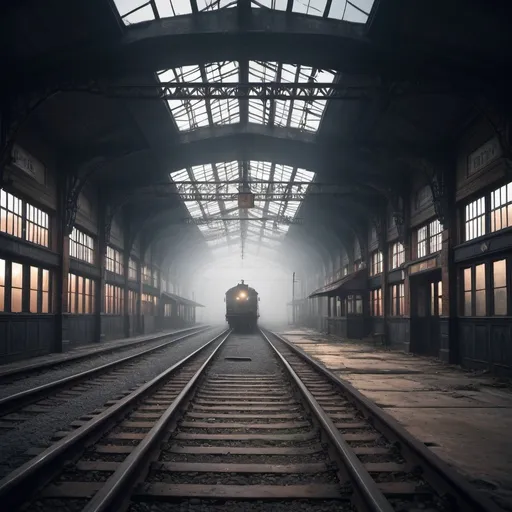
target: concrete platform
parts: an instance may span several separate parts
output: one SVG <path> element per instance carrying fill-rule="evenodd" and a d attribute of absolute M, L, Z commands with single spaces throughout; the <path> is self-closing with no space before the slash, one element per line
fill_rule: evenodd
<path fill-rule="evenodd" d="M 201 324 L 191 327 L 162 331 L 128 338 L 116 339 L 103 342 L 80 345 L 62 353 L 54 353 L 43 356 L 35 357 L 23 360 L 5 364 L 0 364 L 0 378 L 37 367 L 62 363 L 73 360 L 114 350 L 121 348 L 127 348 L 133 345 L 144 342 L 148 342 L 159 339 L 172 334 L 176 334 L 181 332 L 185 333 L 192 328 L 197 327 L 201 327 Z"/>
<path fill-rule="evenodd" d="M 410 432 L 481 490 L 488 493 L 505 509 L 512 511 L 512 384 L 480 373 L 465 371 L 458 367 L 446 365 L 434 359 L 384 349 L 365 342 L 346 341 L 310 330 L 281 331 L 281 335 L 297 345 L 343 379 L 347 380 L 366 396 L 394 417 Z"/>

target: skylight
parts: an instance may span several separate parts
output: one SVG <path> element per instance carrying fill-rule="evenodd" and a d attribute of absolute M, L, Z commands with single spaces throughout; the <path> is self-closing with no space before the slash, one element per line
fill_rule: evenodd
<path fill-rule="evenodd" d="M 221 0 L 215 1 L 205 0 L 160 0 L 114 0 L 119 13 L 125 25 L 129 25 L 145 21 L 182 15 L 192 13 L 192 2 L 196 3 L 198 12 L 210 11 L 225 8 L 234 7 L 238 4 L 236 0 Z M 292 12 L 362 24 L 367 22 L 374 0 L 332 0 L 331 4 L 326 0 L 292 0 Z M 251 7 L 256 8 L 265 8 L 283 11 L 287 10 L 288 0 L 251 0 Z"/>
<path fill-rule="evenodd" d="M 280 100 L 264 101 L 257 99 L 249 99 L 248 121 L 253 123 L 288 127 L 314 132 L 318 130 L 326 105 L 326 100 L 303 101 L 299 100 Z M 168 104 L 179 131 L 187 131 L 206 126 L 240 123 L 240 101 L 248 100 L 226 99 L 170 100 Z M 249 61 L 249 82 L 312 83 L 333 83 L 336 75 L 330 71 L 316 69 L 306 66 L 271 62 Z M 208 82 L 213 83 L 240 82 L 239 62 L 223 62 L 196 66 L 189 66 L 158 72 L 157 76 L 161 82 Z"/>
<path fill-rule="evenodd" d="M 180 184 L 180 192 L 190 215 L 196 222 L 207 244 L 215 254 L 223 254 L 239 252 L 243 242 L 244 250 L 253 251 L 262 247 L 273 249 L 279 246 L 289 229 L 286 219 L 295 219 L 302 201 L 289 199 L 289 193 L 298 193 L 305 194 L 315 176 L 313 172 L 280 164 L 261 161 L 248 161 L 248 177 L 250 189 L 256 196 L 254 208 L 243 210 L 238 209 L 237 195 L 242 183 L 242 166 L 240 162 L 233 161 L 213 164 L 200 165 L 170 173 L 171 182 L 193 182 L 187 185 Z M 222 186 L 222 193 L 233 194 L 228 200 L 224 197 L 214 201 L 188 200 L 183 194 L 199 194 L 216 190 L 214 182 L 234 182 Z M 271 183 L 279 182 L 279 193 L 274 190 Z M 193 184 L 206 181 L 206 185 Z"/>

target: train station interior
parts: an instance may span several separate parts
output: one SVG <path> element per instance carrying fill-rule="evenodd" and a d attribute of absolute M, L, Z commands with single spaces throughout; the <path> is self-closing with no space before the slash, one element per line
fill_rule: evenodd
<path fill-rule="evenodd" d="M 289 335 L 306 353 L 334 371 L 380 407 L 393 409 L 394 418 L 448 463 L 473 478 L 476 489 L 490 493 L 498 488 L 500 510 L 512 510 L 511 452 L 507 436 L 512 424 L 512 150 L 510 85 L 512 78 L 512 5 L 503 0 L 217 0 L 89 0 L 85 2 L 9 0 L 0 4 L 0 379 L 21 368 L 110 347 L 161 339 L 167 333 L 181 333 L 207 325 L 226 326 L 226 291 L 243 279 L 258 292 L 259 324 Z M 472 461 L 466 451 L 477 444 L 482 448 Z M 413 414 L 406 409 L 423 401 L 424 408 Z M 388 387 L 409 398 L 387 396 Z M 483 386 L 494 394 L 476 396 Z"/>

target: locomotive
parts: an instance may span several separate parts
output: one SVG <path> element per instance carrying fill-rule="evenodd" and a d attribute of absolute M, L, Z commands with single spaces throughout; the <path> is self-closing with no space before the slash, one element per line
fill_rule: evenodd
<path fill-rule="evenodd" d="M 240 332 L 245 331 L 249 332 L 253 331 L 256 326 L 259 315 L 259 310 L 258 305 L 259 299 L 257 291 L 250 287 L 242 281 L 238 285 L 228 290 L 225 295 L 226 309 L 226 319 L 230 328 Z"/>

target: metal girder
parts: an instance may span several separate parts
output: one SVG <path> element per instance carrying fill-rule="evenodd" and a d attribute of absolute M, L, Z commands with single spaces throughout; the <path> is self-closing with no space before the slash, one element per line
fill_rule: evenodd
<path fill-rule="evenodd" d="M 301 218 L 295 218 L 284 216 L 266 216 L 264 217 L 222 217 L 200 218 L 184 218 L 183 222 L 187 224 L 202 225 L 209 225 L 216 222 L 249 221 L 263 222 L 267 221 L 279 224 L 290 225 L 295 225 L 293 224 L 302 225 L 304 220 Z"/>
<path fill-rule="evenodd" d="M 361 100 L 373 97 L 377 93 L 388 91 L 385 87 L 372 85 L 364 86 L 355 85 L 351 86 L 337 83 L 249 83 L 227 82 L 222 83 L 206 82 L 169 82 L 157 84 L 126 84 L 118 85 L 95 83 L 77 89 L 112 98 L 124 99 L 157 100 L 224 99 L 258 99 L 263 101 L 270 100 L 301 100 L 305 101 L 320 100 Z"/>
<path fill-rule="evenodd" d="M 427 48 L 420 48 L 413 62 L 407 48 L 397 47 L 396 43 L 373 45 L 366 36 L 366 27 L 351 23 L 271 9 L 249 9 L 245 22 L 241 23 L 240 8 L 234 7 L 155 20 L 128 26 L 122 39 L 99 45 L 95 41 L 88 46 L 82 46 L 79 50 L 66 48 L 47 57 L 6 63 L 13 89 L 17 91 L 32 87 L 34 83 L 55 83 L 71 76 L 79 80 L 104 77 L 115 77 L 146 72 L 154 72 L 175 67 L 215 62 L 253 60 L 295 63 L 360 75 L 385 76 L 395 80 L 413 78 L 446 77 L 462 85 L 467 82 L 468 76 L 486 76 L 463 63 L 452 62 L 447 54 L 434 61 Z M 430 65 L 423 65 L 427 59 Z"/>
<path fill-rule="evenodd" d="M 252 181 L 247 182 L 254 196 L 255 201 L 262 200 L 303 200 L 306 196 L 319 195 L 342 196 L 360 191 L 366 191 L 364 187 L 356 185 L 345 186 L 333 184 L 306 182 Z M 235 181 L 184 181 L 164 183 L 155 186 L 167 189 L 164 194 L 179 194 L 181 199 L 185 201 L 237 200 L 239 192 L 233 192 L 234 185 L 241 192 L 243 184 L 239 179 Z"/>

